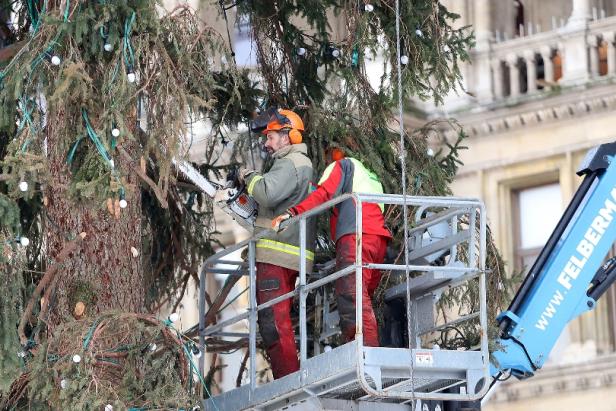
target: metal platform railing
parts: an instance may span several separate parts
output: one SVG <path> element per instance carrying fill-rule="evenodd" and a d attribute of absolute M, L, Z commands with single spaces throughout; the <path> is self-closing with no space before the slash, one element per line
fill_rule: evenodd
<path fill-rule="evenodd" d="M 485 276 L 486 244 L 486 215 L 483 203 L 475 199 L 444 197 L 418 197 L 389 194 L 354 194 L 340 196 L 290 220 L 288 224 L 299 224 L 300 260 L 299 283 L 295 290 L 259 305 L 256 298 L 256 275 L 255 260 L 256 242 L 270 231 L 265 231 L 214 255 L 206 261 L 201 274 L 199 335 L 202 352 L 206 352 L 207 340 L 214 337 L 237 337 L 243 335 L 229 330 L 235 324 L 248 319 L 249 383 L 205 400 L 204 405 L 207 410 L 281 409 L 308 400 L 326 399 L 383 402 L 378 410 L 386 411 L 386 404 L 407 404 L 416 400 L 473 401 L 481 398 L 488 389 L 489 365 Z M 406 336 L 405 347 L 365 347 L 363 343 L 362 304 L 356 304 L 356 339 L 326 352 L 313 349 L 310 358 L 308 348 L 307 299 L 310 292 L 322 289 L 341 277 L 356 273 L 356 296 L 362 296 L 362 272 L 364 268 L 390 271 L 404 282 L 385 291 L 386 301 L 402 300 L 412 314 L 412 319 L 405 324 Z M 323 213 L 338 204 L 350 199 L 356 203 L 356 233 L 362 233 L 362 204 L 379 203 L 397 207 L 405 206 L 416 208 L 415 219 L 407 240 L 408 267 L 403 264 L 362 264 L 362 235 L 356 235 L 356 264 L 309 282 L 306 267 L 306 233 L 307 219 Z M 284 300 L 299 299 L 299 342 L 300 370 L 275 381 L 257 385 L 257 312 Z M 205 327 L 205 274 L 248 275 L 248 311 Z M 444 290 L 470 283 L 476 280 L 479 293 L 479 311 L 462 315 L 440 323 L 433 309 L 436 300 Z M 475 349 L 463 351 L 421 347 L 422 336 L 465 321 L 475 321 L 481 341 Z M 230 254 L 246 248 L 248 261 L 230 259 Z M 404 273 L 422 273 L 412 278 Z M 427 318 L 418 318 L 423 311 Z"/>

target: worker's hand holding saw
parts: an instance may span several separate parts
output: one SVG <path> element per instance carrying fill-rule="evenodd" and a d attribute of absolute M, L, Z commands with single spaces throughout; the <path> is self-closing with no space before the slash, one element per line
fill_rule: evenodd
<path fill-rule="evenodd" d="M 255 173 L 255 170 L 250 169 L 246 168 L 240 168 L 237 175 L 237 180 L 238 178 L 239 182 L 244 184 L 245 183 L 247 178 L 252 174 Z"/>
<path fill-rule="evenodd" d="M 282 231 L 287 228 L 288 225 L 284 225 L 281 229 L 281 223 L 282 223 L 290 219 L 293 216 L 288 212 L 285 213 L 273 219 L 271 225 L 273 230 L 278 231 L 276 232 Z"/>

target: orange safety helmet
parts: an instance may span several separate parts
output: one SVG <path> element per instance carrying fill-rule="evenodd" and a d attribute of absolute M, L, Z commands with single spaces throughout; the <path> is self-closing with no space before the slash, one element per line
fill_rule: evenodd
<path fill-rule="evenodd" d="M 302 142 L 302 136 L 301 131 L 304 131 L 304 125 L 302 119 L 294 112 L 290 110 L 278 109 L 274 114 L 268 123 L 266 128 L 261 133 L 266 134 L 270 131 L 277 131 L 287 129 L 289 130 L 289 139 L 291 144 L 298 144 Z"/>
<path fill-rule="evenodd" d="M 337 147 L 333 147 L 331 151 L 331 155 L 332 161 L 337 161 L 343 159 L 345 156 L 344 151 L 341 149 Z"/>
<path fill-rule="evenodd" d="M 325 156 L 327 162 L 333 162 L 344 159 L 345 158 L 345 154 L 344 150 L 334 143 L 335 144 L 331 145 L 325 149 Z"/>

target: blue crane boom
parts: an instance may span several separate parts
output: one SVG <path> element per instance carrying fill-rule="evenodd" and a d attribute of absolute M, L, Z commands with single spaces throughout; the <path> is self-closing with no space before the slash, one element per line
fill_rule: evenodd
<path fill-rule="evenodd" d="M 528 378 L 543 365 L 561 333 L 569 322 L 581 314 L 594 308 L 597 301 L 616 279 L 616 259 L 611 259 L 604 263 L 605 258 L 616 239 L 616 142 L 595 147 L 587 155 L 578 174 L 585 177 L 578 190 L 522 284 L 507 310 L 498 317 L 501 349 L 494 352 L 491 373 L 495 378 L 508 371 L 518 378 Z"/>

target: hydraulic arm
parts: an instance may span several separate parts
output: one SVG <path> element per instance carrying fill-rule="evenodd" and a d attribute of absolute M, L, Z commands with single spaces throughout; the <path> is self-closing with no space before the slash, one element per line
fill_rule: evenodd
<path fill-rule="evenodd" d="M 491 372 L 494 377 L 509 372 L 520 379 L 532 376 L 537 369 L 541 368 L 564 328 L 573 319 L 596 306 L 596 302 L 616 279 L 615 259 L 604 261 L 616 238 L 616 143 L 608 143 L 595 148 L 588 153 L 578 173 L 584 180 L 525 279 L 507 311 L 498 317 L 502 350 L 492 353 L 496 361 Z"/>

